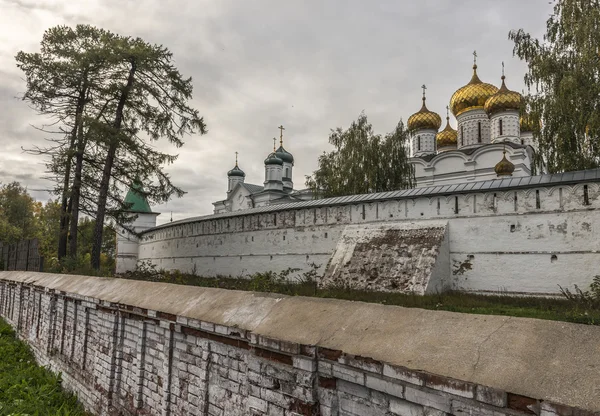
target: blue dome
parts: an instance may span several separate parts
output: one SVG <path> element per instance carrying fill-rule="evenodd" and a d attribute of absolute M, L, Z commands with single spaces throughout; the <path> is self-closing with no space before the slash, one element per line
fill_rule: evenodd
<path fill-rule="evenodd" d="M 269 155 L 265 160 L 265 165 L 283 165 L 283 160 L 277 156 L 280 156 L 274 152 L 270 154 Z"/>
<path fill-rule="evenodd" d="M 231 170 L 227 173 L 228 177 L 245 177 L 245 173 L 239 168 L 237 164 L 236 165 L 236 166 Z"/>
<path fill-rule="evenodd" d="M 286 151 L 283 147 L 284 146 L 280 146 L 276 151 L 276 155 L 284 162 L 290 163 L 294 164 L 294 159 L 292 154 Z"/>

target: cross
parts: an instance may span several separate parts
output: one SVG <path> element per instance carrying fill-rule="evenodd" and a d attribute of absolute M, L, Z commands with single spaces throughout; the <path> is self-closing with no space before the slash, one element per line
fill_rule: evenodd
<path fill-rule="evenodd" d="M 473 53 L 474 59 L 474 65 L 476 65 L 477 53 L 475 49 Z"/>
<path fill-rule="evenodd" d="M 235 166 L 238 167 L 238 153 L 237 151 L 235 152 L 236 158 L 236 162 Z"/>
<path fill-rule="evenodd" d="M 276 150 L 276 139 L 274 136 L 273 141 L 274 144 L 273 147 L 274 153 Z"/>
<path fill-rule="evenodd" d="M 447 114 L 447 119 L 449 119 L 449 106 L 446 106 Z"/>
<path fill-rule="evenodd" d="M 283 130 L 284 130 L 286 129 L 282 126 L 284 125 L 281 125 L 277 128 L 280 129 L 280 143 L 281 147 L 283 143 Z"/>
<path fill-rule="evenodd" d="M 425 84 L 424 83 L 421 87 L 423 90 L 423 99 L 425 99 L 425 95 L 426 91 L 427 88 Z"/>
<path fill-rule="evenodd" d="M 503 80 L 505 75 L 504 61 L 502 61 L 502 74 Z"/>

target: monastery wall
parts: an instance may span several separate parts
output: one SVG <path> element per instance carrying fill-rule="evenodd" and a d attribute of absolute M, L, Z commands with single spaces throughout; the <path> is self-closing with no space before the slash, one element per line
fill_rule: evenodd
<path fill-rule="evenodd" d="M 31 347 L 39 363 L 62 375 L 62 386 L 75 392 L 87 410 L 96 415 L 167 415 L 390 416 L 394 415 L 437 416 L 484 415 L 497 416 L 600 416 L 599 373 L 600 357 L 591 346 L 600 345 L 600 327 L 512 317 L 462 314 L 328 299 L 306 298 L 105 278 L 25 272 L 0 272 L 0 314 Z"/>
<path fill-rule="evenodd" d="M 472 292 L 498 292 L 545 294 L 559 294 L 559 286 L 572 288 L 574 284 L 586 289 L 598 272 L 597 267 L 600 262 L 600 241 L 594 235 L 600 231 L 600 191 L 598 183 L 591 183 L 476 193 L 420 197 L 362 203 L 358 201 L 338 205 L 276 211 L 278 206 L 269 207 L 273 211 L 258 213 L 244 211 L 226 216 L 209 216 L 160 226 L 143 233 L 139 249 L 139 261 L 153 263 L 160 269 L 186 271 L 205 276 L 242 276 L 258 272 L 272 271 L 279 272 L 293 267 L 300 270 L 295 277 L 310 270 L 312 264 L 318 266 L 318 275 L 322 277 L 347 225 L 368 227 L 374 224 L 401 224 L 424 228 L 428 220 L 447 223 L 448 254 L 447 271 L 442 287 Z M 385 289 L 391 283 L 384 281 L 379 287 L 369 286 L 370 289 Z M 380 252 L 378 256 L 395 255 Z M 381 257 L 373 257 L 373 262 L 379 261 Z"/>

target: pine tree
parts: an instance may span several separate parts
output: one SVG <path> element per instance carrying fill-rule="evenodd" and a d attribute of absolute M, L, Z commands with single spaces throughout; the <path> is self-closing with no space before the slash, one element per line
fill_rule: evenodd
<path fill-rule="evenodd" d="M 111 182 L 116 167 L 121 167 L 131 185 L 135 179 L 146 180 L 152 176 L 158 179 L 158 187 L 155 187 L 154 200 L 166 201 L 174 194 L 181 196 L 182 191 L 171 184 L 170 179 L 160 168 L 163 164 L 172 163 L 176 157 L 154 150 L 146 144 L 145 135 L 154 141 L 163 138 L 177 147 L 183 146 L 182 138 L 185 134 L 206 133 L 206 127 L 202 117 L 188 103 L 192 96 L 192 80 L 183 78 L 172 62 L 172 54 L 163 46 L 149 44 L 140 39 L 121 38 L 115 44 L 112 57 L 117 74 L 111 81 L 108 90 L 115 92 L 115 106 L 111 123 L 105 125 L 100 135 L 104 139 L 102 144 L 105 148 L 105 155 L 98 192 L 96 220 L 91 258 L 91 266 L 97 270 L 100 266 L 100 255 Z M 152 193 L 152 186 L 149 191 L 147 186 L 146 192 Z"/>

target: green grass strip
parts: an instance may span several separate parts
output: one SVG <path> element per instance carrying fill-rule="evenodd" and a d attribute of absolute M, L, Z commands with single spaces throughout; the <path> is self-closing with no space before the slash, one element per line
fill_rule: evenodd
<path fill-rule="evenodd" d="M 0 415 L 27 416 L 50 415 L 69 416 L 86 415 L 82 407 L 77 401 L 76 397 L 62 389 L 60 376 L 55 375 L 45 368 L 37 365 L 30 349 L 27 345 L 16 338 L 13 330 L 4 320 L 0 319 Z"/>
<path fill-rule="evenodd" d="M 176 271 L 170 272 L 158 271 L 151 269 L 127 273 L 123 278 L 205 287 L 284 294 L 291 296 L 302 296 L 340 299 L 426 309 L 479 314 L 524 317 L 568 322 L 592 325 L 600 325 L 600 299 L 576 294 L 569 299 L 544 297 L 511 296 L 500 294 L 480 295 L 461 292 L 447 292 L 425 296 L 418 295 L 353 289 L 344 287 L 319 288 L 313 278 L 306 278 L 297 283 L 287 282 L 287 272 L 280 274 L 269 272 L 255 274 L 247 278 L 214 277 L 203 277 Z"/>

